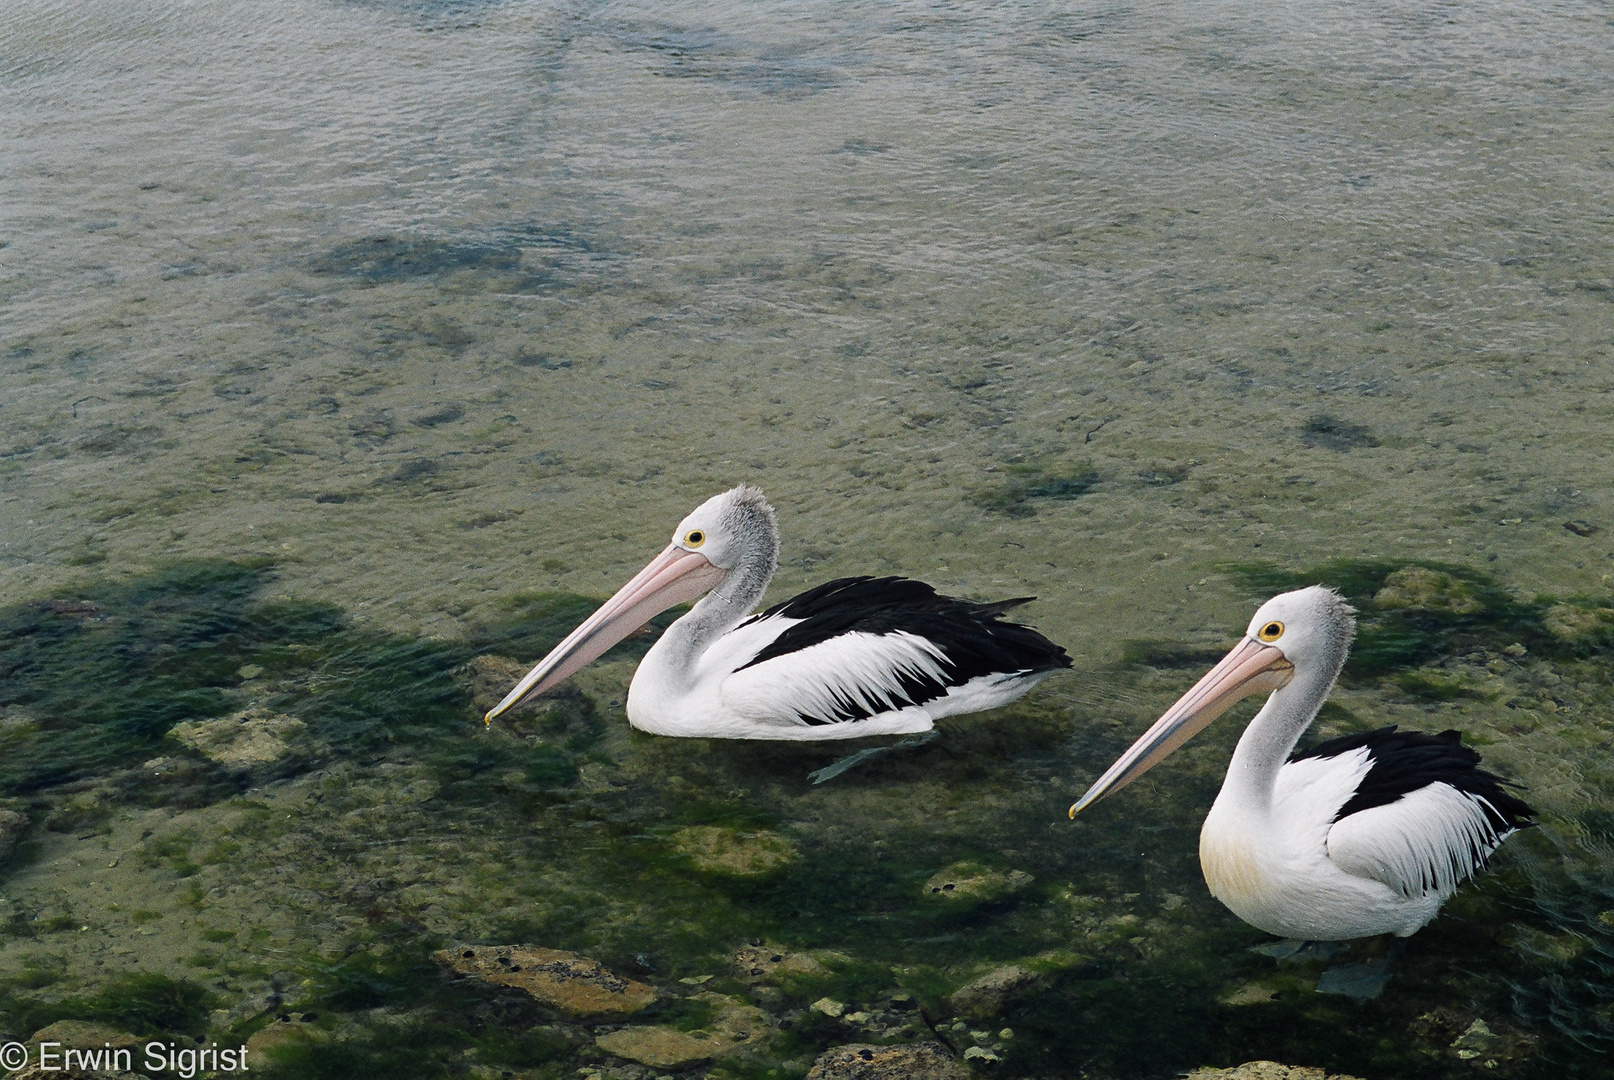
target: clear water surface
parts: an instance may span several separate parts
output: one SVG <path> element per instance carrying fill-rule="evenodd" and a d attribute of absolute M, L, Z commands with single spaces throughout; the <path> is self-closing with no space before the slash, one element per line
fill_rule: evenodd
<path fill-rule="evenodd" d="M 581 951 L 664 989 L 661 1023 L 707 1031 L 715 992 L 790 1024 L 767 1048 L 717 1056 L 690 1075 L 799 1078 L 825 1046 L 933 1035 L 831 1019 L 806 1007 L 824 995 L 865 1009 L 907 991 L 960 1049 L 983 1029 L 1004 1077 L 1151 1077 L 1265 1057 L 1368 1077 L 1607 1076 L 1614 935 L 1611 421 L 1614 416 L 1614 19 L 1603 3 L 644 3 L 16 0 L 0 16 L 0 645 L 0 808 L 22 823 L 0 881 L 0 1035 L 20 1038 L 58 1018 L 94 1019 L 140 1034 L 247 1038 L 290 1009 L 316 1017 L 265 1059 L 283 1075 L 657 1076 L 596 1049 L 597 1030 L 444 978 L 428 956 L 443 944 L 524 942 Z M 1073 825 L 1064 808 L 1286 581 L 1342 585 L 1377 636 L 1318 729 L 1459 727 L 1541 808 L 1543 820 L 1420 936 L 1384 998 L 1364 1005 L 1312 993 L 1319 965 L 1279 965 L 1203 890 L 1193 841 L 1239 725 L 1230 717 L 1150 779 Z M 948 723 L 936 744 L 812 789 L 804 779 L 831 751 L 662 741 L 629 733 L 620 709 L 634 650 L 596 666 L 542 723 L 483 733 L 472 701 L 478 655 L 529 661 L 652 554 L 696 501 L 743 480 L 766 488 L 786 532 L 775 598 L 834 575 L 903 572 L 968 597 L 1036 594 L 1025 614 L 1077 660 L 1019 707 Z M 173 728 L 247 711 L 296 720 L 299 752 L 271 763 L 219 765 Z M 758 877 L 704 870 L 689 846 L 709 829 L 784 839 L 793 861 Z M 954 1020 L 949 994 L 1006 963 L 1040 978 L 989 1020 Z M 958 864 L 1035 883 L 974 906 L 935 907 L 925 883 Z M 730 959 L 751 940 L 817 958 L 810 974 L 752 987 Z"/>

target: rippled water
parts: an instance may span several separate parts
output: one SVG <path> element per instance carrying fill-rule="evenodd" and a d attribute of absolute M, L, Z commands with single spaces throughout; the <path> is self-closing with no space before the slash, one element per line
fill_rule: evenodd
<path fill-rule="evenodd" d="M 1341 559 L 1443 563 L 1486 576 L 1514 596 L 1607 605 L 1614 557 L 1610 488 L 1614 20 L 1600 3 L 1104 4 L 92 3 L 10 4 L 0 22 L 0 108 L 6 120 L 0 230 L 0 603 L 92 596 L 120 627 L 111 656 L 210 639 L 148 596 L 191 595 L 207 627 L 231 611 L 231 646 L 150 691 L 258 701 L 238 662 L 289 674 L 266 700 L 331 727 L 323 757 L 264 788 L 281 798 L 335 769 L 375 767 L 380 686 L 340 682 L 369 663 L 426 686 L 479 649 L 531 659 L 549 630 L 512 629 L 511 597 L 537 589 L 603 596 L 640 565 L 695 502 L 742 479 L 762 485 L 781 511 L 785 561 L 773 596 L 847 572 L 902 572 L 968 596 L 1039 595 L 1026 616 L 1071 650 L 1077 665 L 1009 717 L 956 724 L 928 756 L 812 793 L 801 785 L 814 753 L 629 739 L 619 710 L 627 659 L 593 674 L 599 726 L 555 775 L 598 780 L 540 799 L 594 845 L 563 845 L 502 803 L 476 810 L 493 865 L 522 857 L 520 901 L 576 888 L 621 905 L 601 922 L 416 896 L 395 913 L 425 941 L 510 935 L 624 957 L 662 947 L 682 978 L 735 944 L 711 926 L 671 938 L 623 928 L 661 863 L 621 880 L 598 867 L 658 833 L 613 798 L 699 825 L 706 795 L 798 837 L 807 915 L 777 896 L 723 895 L 747 934 L 853 955 L 868 994 L 935 959 L 934 994 L 970 967 L 1065 948 L 1092 954 L 1024 1010 L 1015 1076 L 1142 1075 L 1263 1055 L 1375 1074 L 1599 1075 L 1613 1019 L 1601 999 L 1614 946 L 1608 839 L 1610 669 L 1602 648 L 1544 635 L 1521 660 L 1484 635 L 1418 659 L 1426 674 L 1366 674 L 1340 692 L 1348 720 L 1469 729 L 1546 816 L 1470 900 L 1417 939 L 1436 960 L 1366 1012 L 1318 999 L 1173 1013 L 1168 1032 L 1138 1021 L 1172 985 L 1203 1001 L 1256 977 L 1242 947 L 1261 941 L 1203 895 L 1192 840 L 1238 725 L 1213 736 L 1150 796 L 1073 827 L 1062 807 L 1195 674 L 1196 657 L 1242 627 L 1265 581 L 1248 564 L 1303 570 Z M 284 937 L 232 976 L 187 963 L 197 927 L 148 936 L 108 915 L 94 955 L 68 935 L 17 932 L 0 947 L 0 965 L 59 973 L 40 999 L 88 992 L 132 962 L 213 988 L 226 1010 L 284 969 L 303 979 L 358 931 L 305 915 L 237 913 L 242 944 L 257 917 Z M 58 815 L 87 776 L 178 749 L 161 734 L 176 715 L 139 704 L 128 731 L 52 773 L 20 771 L 3 794 L 33 822 L 1 888 L 14 913 L 90 910 L 59 875 L 79 834 Z M 14 761 L 49 759 L 43 737 L 103 680 L 135 677 L 18 615 L 5 690 Z M 909 885 L 963 856 L 1034 873 L 1037 903 L 935 931 L 859 929 L 848 896 L 899 925 Z M 150 816 L 227 814 L 235 796 L 200 783 L 191 806 L 154 811 L 131 796 L 99 835 L 136 843 Z M 259 576 L 224 594 L 162 576 L 174 560 L 232 560 Z M 472 709 L 432 693 L 400 708 L 470 741 Z M 1475 1016 L 1515 1040 L 1476 1066 L 1449 1045 Z M 1151 942 L 1187 910 L 1196 952 L 1183 968 L 1161 967 Z M 255 866 L 283 841 L 261 833 L 235 857 L 249 897 L 277 895 Z M 697 924 L 712 891 L 673 870 L 668 904 Z M 862 832 L 888 837 L 894 869 L 853 854 Z M 242 607 L 315 602 L 320 618 Z M 1156 919 L 1155 929 L 1124 935 L 1104 918 Z M 1473 689 L 1441 698 L 1430 671 Z M 966 826 L 972 801 L 996 823 Z"/>

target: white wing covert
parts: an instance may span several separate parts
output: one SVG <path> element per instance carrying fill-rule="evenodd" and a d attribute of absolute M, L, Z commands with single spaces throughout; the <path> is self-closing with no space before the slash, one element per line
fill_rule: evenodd
<path fill-rule="evenodd" d="M 813 725 L 860 719 L 911 706 L 942 695 L 953 682 L 943 664 L 946 658 L 932 642 L 905 632 L 878 634 L 853 631 L 736 671 L 722 682 L 721 698 L 734 712 L 756 719 L 787 719 Z"/>
<path fill-rule="evenodd" d="M 1402 795 L 1398 800 L 1354 813 L 1337 821 L 1328 832 L 1327 847 L 1329 858 L 1347 872 L 1379 881 L 1407 898 L 1434 893 L 1443 899 L 1453 894 L 1460 883 L 1473 875 L 1513 829 L 1498 831 L 1491 822 L 1499 811 L 1482 798 L 1441 781 Z"/>

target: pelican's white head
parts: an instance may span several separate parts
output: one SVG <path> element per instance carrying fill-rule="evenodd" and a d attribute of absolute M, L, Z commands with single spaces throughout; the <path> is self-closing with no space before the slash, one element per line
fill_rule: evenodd
<path fill-rule="evenodd" d="M 1278 595 L 1262 605 L 1252 618 L 1246 633 L 1246 640 L 1275 648 L 1300 674 L 1325 673 L 1330 682 L 1337 677 L 1346 658 L 1355 630 L 1354 611 L 1338 593 L 1325 586 L 1317 585 Z"/>
<path fill-rule="evenodd" d="M 743 567 L 748 570 L 763 570 L 770 578 L 777 565 L 779 538 L 775 512 L 760 489 L 750 485 L 740 485 L 705 501 L 681 521 L 672 538 L 672 546 L 702 555 L 715 567 L 727 571 Z"/>
<path fill-rule="evenodd" d="M 1070 811 L 1071 817 L 1113 791 L 1119 790 L 1159 763 L 1239 700 L 1252 694 L 1279 690 L 1298 678 L 1317 689 L 1316 700 L 1320 702 L 1343 666 L 1355 628 L 1353 611 L 1338 593 L 1321 585 L 1281 594 L 1264 603 L 1252 619 L 1243 640 L 1185 694 L 1095 782 Z"/>

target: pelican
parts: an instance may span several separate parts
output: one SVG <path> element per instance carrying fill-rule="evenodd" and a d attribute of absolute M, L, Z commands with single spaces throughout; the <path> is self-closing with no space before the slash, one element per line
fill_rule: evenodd
<path fill-rule="evenodd" d="M 551 689 L 670 606 L 699 599 L 648 651 L 631 681 L 626 710 L 632 727 L 665 736 L 784 740 L 826 740 L 928 732 L 939 717 L 988 709 L 1016 700 L 1052 672 L 1071 665 L 1065 651 L 1028 627 L 1002 621 L 999 616 L 1031 598 L 976 604 L 939 595 L 926 584 L 896 577 L 836 579 L 752 616 L 776 569 L 779 543 L 775 513 L 759 489 L 744 484 L 705 501 L 680 523 L 669 546 L 540 661 L 485 718 L 488 723 L 530 696 Z"/>
<path fill-rule="evenodd" d="M 1456 730 L 1430 735 L 1388 728 L 1334 739 L 1299 753 L 1293 751 L 1331 691 L 1347 656 L 1355 628 L 1354 612 L 1336 592 L 1317 585 L 1274 597 L 1258 609 L 1242 641 L 1182 697 L 1102 775 L 1070 810 L 1071 817 L 1144 774 L 1244 696 L 1270 691 L 1269 699 L 1247 727 L 1233 755 L 1223 786 L 1201 829 L 1200 862 L 1210 892 L 1244 921 L 1269 933 L 1301 941 L 1338 941 L 1385 934 L 1406 938 L 1429 923 L 1462 882 L 1482 868 L 1493 851 L 1535 814 L 1528 805 L 1504 791 L 1504 781 L 1479 767 L 1479 754 L 1462 746 Z"/>

